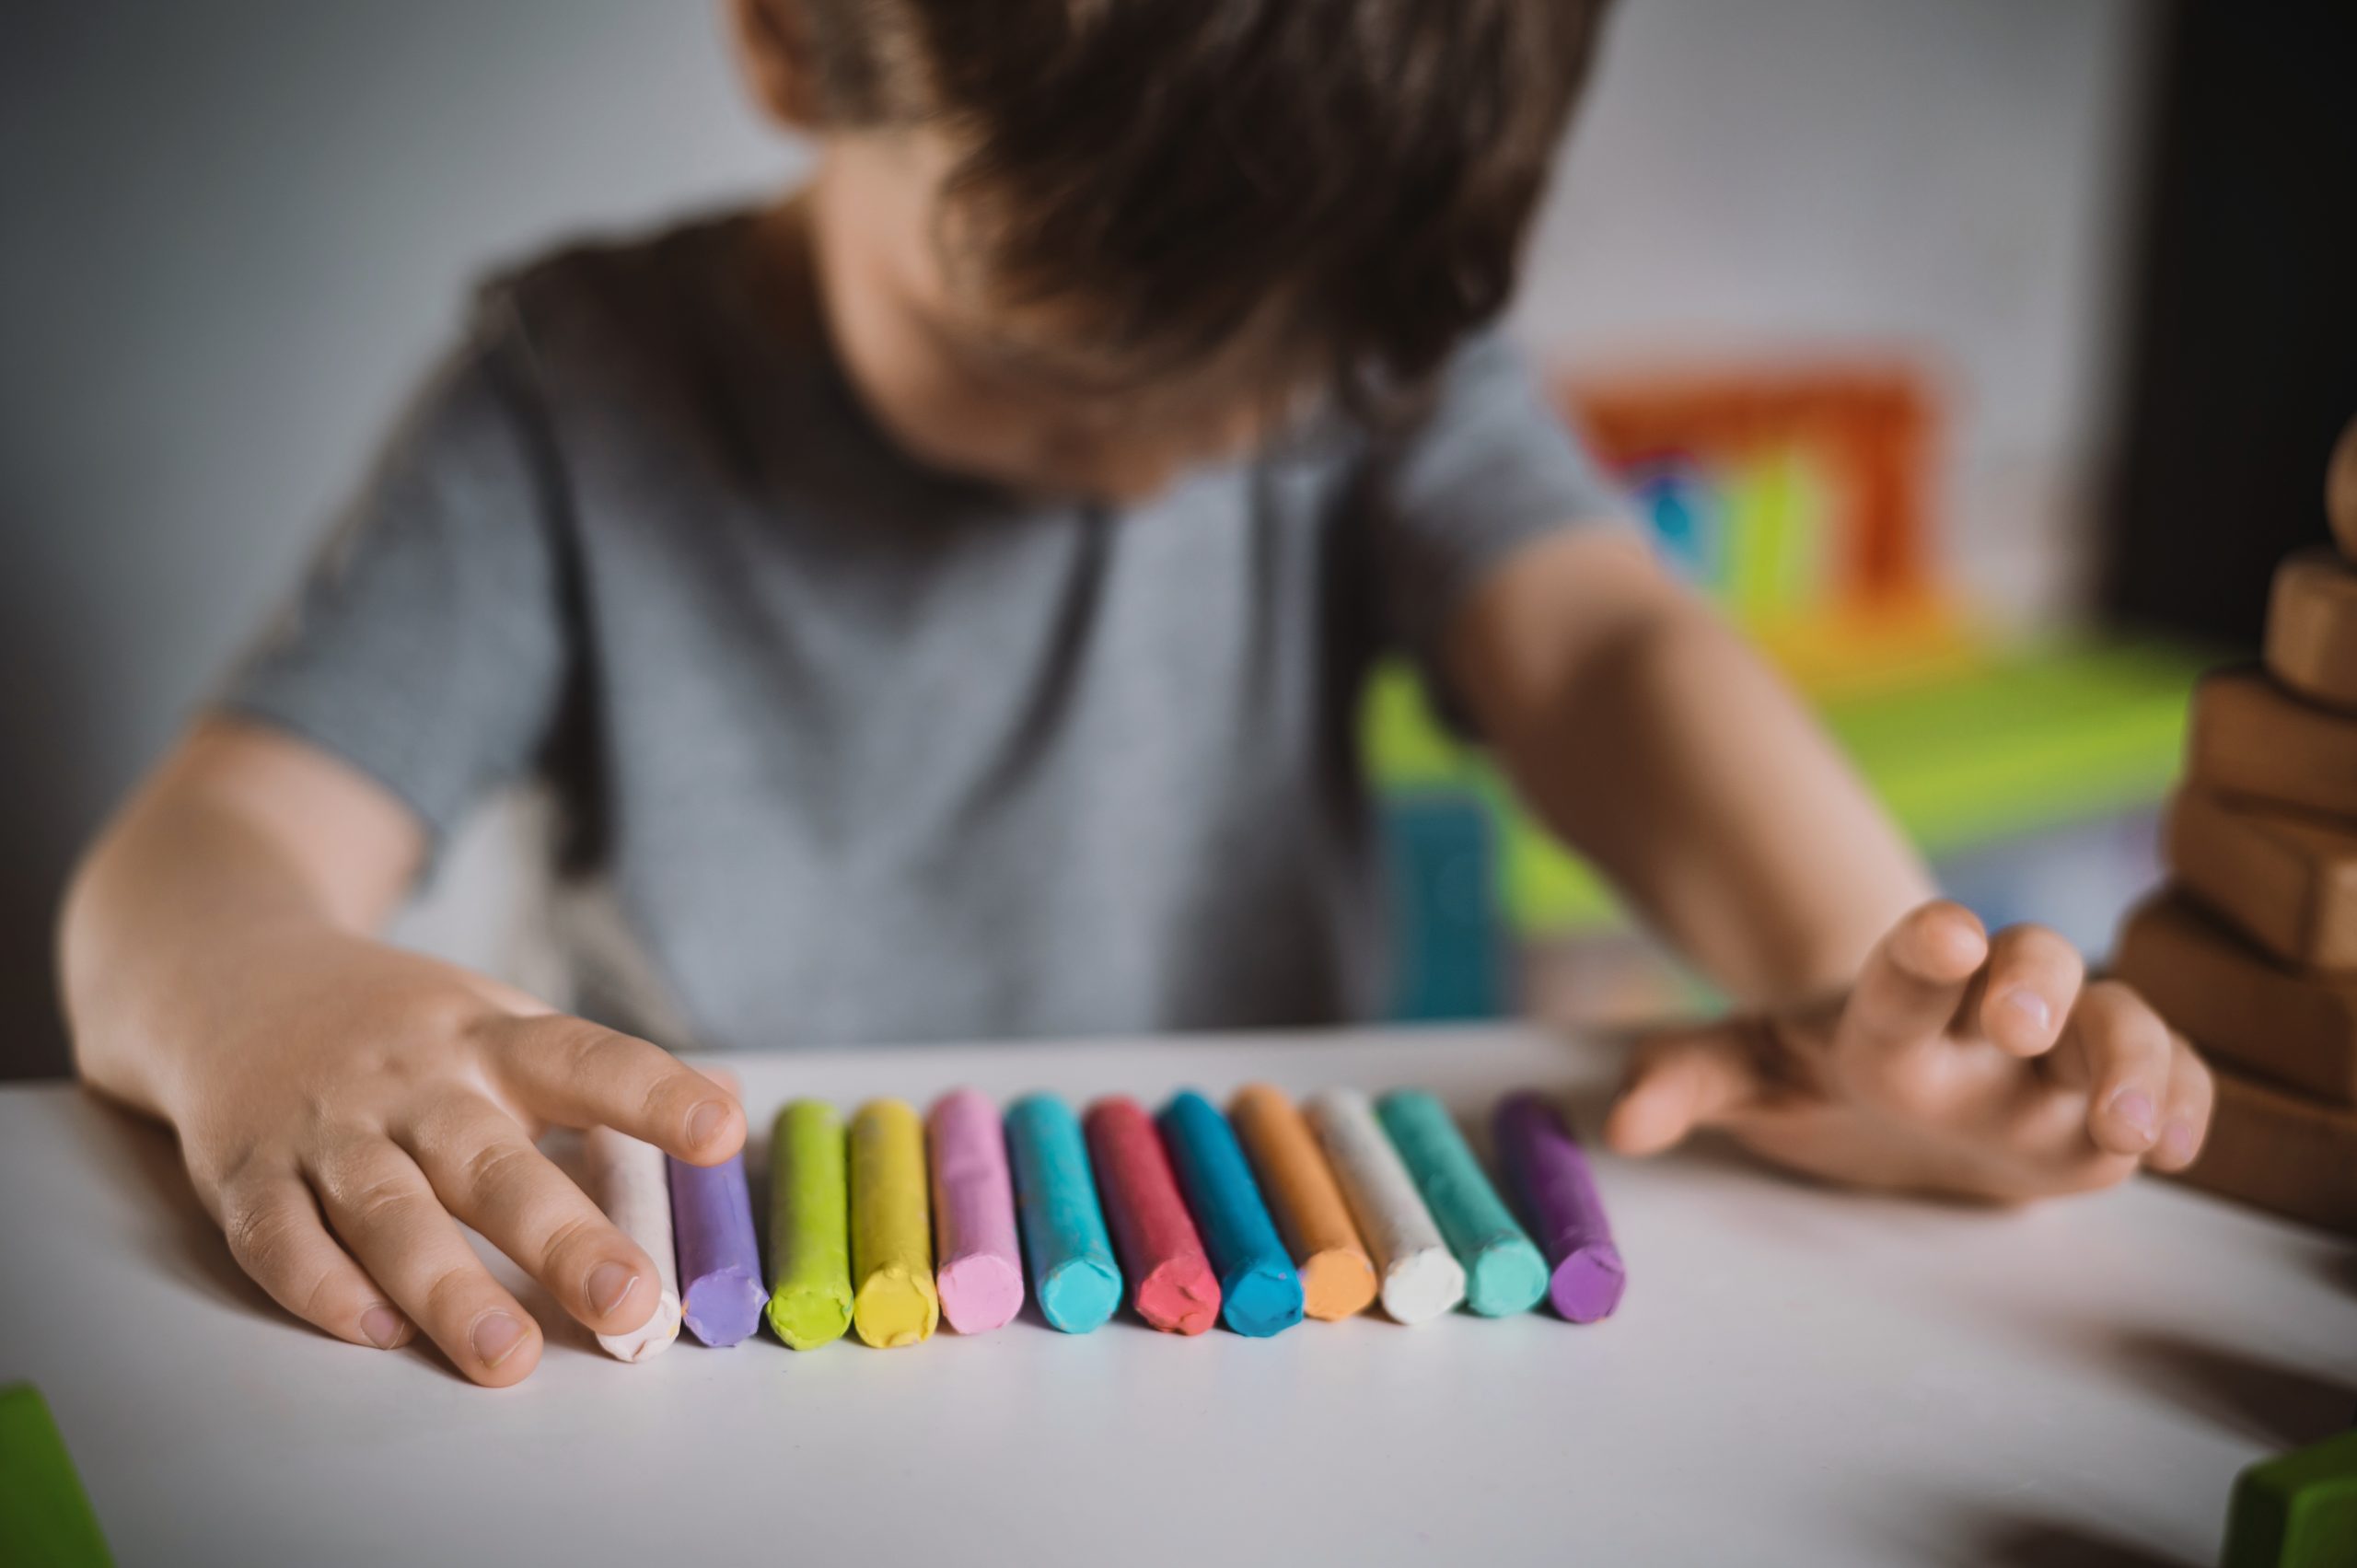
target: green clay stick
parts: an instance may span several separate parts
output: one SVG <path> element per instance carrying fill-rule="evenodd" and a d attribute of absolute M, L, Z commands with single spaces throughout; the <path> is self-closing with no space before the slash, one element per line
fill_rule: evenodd
<path fill-rule="evenodd" d="M 1494 1317 L 1523 1312 L 1536 1306 L 1548 1288 L 1549 1272 L 1543 1257 L 1498 1194 L 1443 1106 L 1430 1094 L 1401 1089 L 1381 1097 L 1376 1112 L 1467 1276 L 1467 1306 L 1477 1314 Z"/>
<path fill-rule="evenodd" d="M 782 1109 L 774 1121 L 771 1147 L 772 1181 L 771 1249 L 774 1279 L 766 1315 L 780 1340 L 795 1350 L 814 1349 L 842 1337 L 851 1323 L 853 1309 L 844 1125 L 835 1109 L 822 1101 L 797 1098 Z"/>

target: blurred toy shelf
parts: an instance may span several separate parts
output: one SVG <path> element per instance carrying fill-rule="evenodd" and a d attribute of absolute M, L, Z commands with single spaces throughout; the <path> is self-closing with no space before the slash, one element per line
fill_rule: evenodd
<path fill-rule="evenodd" d="M 1933 861 L 2160 804 L 2177 768 L 2190 686 L 2211 659 L 2187 649 L 2155 642 L 2071 639 L 1981 655 L 1958 668 L 1823 693 L 1816 704 L 1829 728 L 1922 852 Z M 1364 737 L 1372 773 L 1384 796 L 1394 803 L 1457 801 L 1480 807 L 1495 835 L 1495 891 L 1510 929 L 1523 936 L 1562 935 L 1618 926 L 1621 922 L 1607 888 L 1589 868 L 1562 849 L 1520 808 L 1484 756 L 1453 739 L 1435 719 L 1412 672 L 1395 665 L 1381 670 L 1369 691 Z"/>
<path fill-rule="evenodd" d="M 1942 568 L 1927 520 L 1940 410 L 1923 377 L 1902 363 L 1800 363 L 1706 377 L 1650 375 L 1559 386 L 1562 411 L 1620 477 L 1663 557 L 1760 645 L 1807 698 L 1950 889 L 1995 924 L 2034 913 L 2085 945 L 2149 869 L 2150 824 L 2177 770 L 2191 685 L 2212 655 L 2156 642 L 2080 633 L 2010 639 L 1991 634 Z M 1515 950 L 1608 949 L 1626 928 L 1605 885 L 1523 813 L 1492 767 L 1438 724 L 1413 673 L 1396 665 L 1376 673 L 1363 713 L 1362 746 L 1383 805 L 1397 889 L 1394 943 L 1402 961 L 1394 1014 L 1413 1018 L 1510 1011 Z M 1590 956 L 1574 965 L 1585 991 L 1691 1001 L 1690 982 L 1635 983 L 1633 970 L 1662 970 L 1657 956 L 1598 974 Z"/>

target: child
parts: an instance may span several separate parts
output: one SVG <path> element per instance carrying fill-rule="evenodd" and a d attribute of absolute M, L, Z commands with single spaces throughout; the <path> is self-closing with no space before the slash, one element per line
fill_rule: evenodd
<path fill-rule="evenodd" d="M 1600 6 L 1571 0 L 737 0 L 739 41 L 761 101 L 820 149 L 808 186 L 770 208 L 544 261 L 492 287 L 289 617 L 89 853 L 63 913 L 62 963 L 81 1071 L 95 1086 L 169 1121 L 239 1263 L 289 1310 L 346 1341 L 391 1348 L 422 1330 L 473 1380 L 512 1384 L 537 1363 L 539 1330 L 474 1259 L 457 1221 L 472 1225 L 595 1331 L 627 1331 L 653 1308 L 651 1265 L 532 1145 L 544 1126 L 610 1124 L 698 1163 L 726 1158 L 745 1134 L 737 1102 L 641 1036 L 714 1048 L 1312 1023 L 1365 1013 L 1375 990 L 1370 832 L 1350 743 L 1356 684 L 1380 645 L 1400 645 L 1541 815 L 1747 1011 L 1639 1050 L 1607 1135 L 1639 1155 L 1712 1125 L 1784 1164 L 1845 1182 L 2014 1201 L 2189 1162 L 2208 1118 L 2208 1076 L 2150 1009 L 2041 928 L 1994 934 L 1945 902 L 1823 737 L 1759 661 L 1665 575 L 1495 336 L 1524 233 L 1588 62 Z M 633 950 L 582 954 L 575 1012 L 374 939 L 458 817 L 496 783 L 530 776 L 565 808 L 557 869 L 602 898 Z"/>

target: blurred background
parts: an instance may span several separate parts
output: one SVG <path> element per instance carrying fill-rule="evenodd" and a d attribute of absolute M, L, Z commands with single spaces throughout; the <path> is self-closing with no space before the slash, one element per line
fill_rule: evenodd
<path fill-rule="evenodd" d="M 1959 895 L 1998 922 L 2035 912 L 2099 951 L 2119 912 L 2154 874 L 2152 841 L 2196 669 L 2255 646 L 2271 563 L 2323 531 L 2319 493 L 2330 440 L 2357 401 L 2357 7 L 2318 0 L 1620 0 L 1596 83 L 1541 223 L 1515 328 L 1538 353 L 1563 409 L 1622 470 L 1669 556 L 1728 604 L 1807 690 Z M 646 226 L 793 180 L 802 154 L 754 120 L 712 9 L 611 0 L 213 0 L 203 6 L 16 0 L 0 25 L 0 1077 L 65 1071 L 50 967 L 55 900 L 75 854 L 280 599 L 410 387 L 454 328 L 470 278 L 570 234 Z M 1692 999 L 1581 869 L 1538 842 L 1479 761 L 1445 745 L 1401 674 L 1371 691 L 1365 731 L 1400 873 L 1401 1016 L 1617 1016 Z M 496 807 L 458 845 L 401 936 L 487 968 L 509 968 L 517 900 Z"/>

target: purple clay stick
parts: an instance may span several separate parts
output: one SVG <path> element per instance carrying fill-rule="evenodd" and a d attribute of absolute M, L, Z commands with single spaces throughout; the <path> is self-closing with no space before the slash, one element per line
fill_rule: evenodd
<path fill-rule="evenodd" d="M 768 1299 L 760 1261 L 742 1153 L 718 1165 L 700 1167 L 672 1157 L 668 1159 L 683 1323 L 703 1344 L 714 1347 L 733 1346 L 756 1331 Z"/>
<path fill-rule="evenodd" d="M 1539 1093 L 1523 1090 L 1500 1102 L 1493 1121 L 1497 1155 L 1509 1189 L 1550 1265 L 1549 1297 L 1560 1316 L 1574 1323 L 1591 1323 L 1611 1315 L 1623 1293 L 1627 1278 L 1585 1155 L 1554 1106 Z"/>

